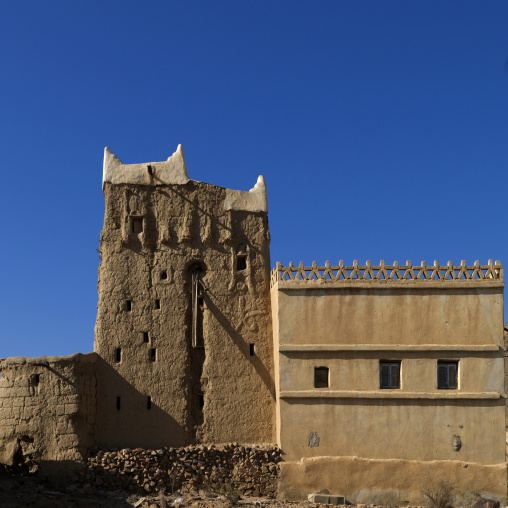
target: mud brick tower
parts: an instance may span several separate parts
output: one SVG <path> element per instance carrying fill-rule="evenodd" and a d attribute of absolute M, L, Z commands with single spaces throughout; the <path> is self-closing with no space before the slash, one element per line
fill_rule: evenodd
<path fill-rule="evenodd" d="M 250 192 L 235 191 L 192 180 L 188 177 L 182 146 L 165 162 L 125 165 L 106 147 L 104 160 L 103 189 L 105 200 L 105 216 L 100 245 L 101 259 L 98 286 L 99 298 L 94 349 L 97 354 L 97 411 L 96 440 L 100 446 L 135 447 L 180 446 L 195 442 L 271 442 L 274 436 L 274 394 L 269 282 L 270 267 L 266 185 L 262 175 Z"/>

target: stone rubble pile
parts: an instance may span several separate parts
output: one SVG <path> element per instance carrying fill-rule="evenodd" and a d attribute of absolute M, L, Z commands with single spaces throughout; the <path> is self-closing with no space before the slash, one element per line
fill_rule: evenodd
<path fill-rule="evenodd" d="M 182 448 L 166 448 L 151 450 L 138 448 L 109 451 L 98 450 L 89 457 L 86 471 L 79 474 L 84 491 L 101 490 L 124 490 L 133 492 L 142 490 L 148 494 L 162 491 L 172 493 L 178 490 L 182 492 L 197 490 L 202 490 L 220 493 L 227 495 L 241 495 L 257 497 L 275 497 L 281 451 L 275 446 L 244 446 L 232 443 L 224 445 L 194 445 Z"/>

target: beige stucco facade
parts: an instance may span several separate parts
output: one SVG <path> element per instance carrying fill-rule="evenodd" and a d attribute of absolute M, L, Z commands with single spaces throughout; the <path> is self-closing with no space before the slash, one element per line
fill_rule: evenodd
<path fill-rule="evenodd" d="M 501 498 L 506 497 L 505 445 L 505 420 L 502 268 L 491 263 L 483 267 L 420 266 L 364 267 L 352 266 L 337 277 L 343 267 L 277 267 L 273 272 L 271 289 L 277 396 L 277 440 L 285 453 L 284 478 L 282 492 L 299 497 L 323 487 L 330 468 L 337 468 L 333 490 L 349 498 L 378 503 L 382 490 L 397 489 L 392 477 L 393 468 L 399 467 L 396 477 L 406 482 L 404 475 L 443 467 L 443 474 L 454 463 L 474 463 L 478 469 L 484 465 L 497 472 L 496 485 L 479 481 L 477 475 L 470 478 L 478 489 Z M 449 389 L 438 388 L 438 364 L 457 366 L 456 387 Z M 396 364 L 399 378 L 397 388 L 382 388 L 380 372 L 381 364 Z M 328 374 L 327 387 L 315 387 L 315 368 Z M 384 478 L 371 481 L 381 470 L 380 461 L 393 461 Z M 400 486 L 401 494 L 417 502 L 420 486 L 414 485 L 411 496 Z M 343 475 L 354 464 L 364 472 L 361 476 Z M 303 473 L 311 464 L 316 478 L 314 483 Z"/>

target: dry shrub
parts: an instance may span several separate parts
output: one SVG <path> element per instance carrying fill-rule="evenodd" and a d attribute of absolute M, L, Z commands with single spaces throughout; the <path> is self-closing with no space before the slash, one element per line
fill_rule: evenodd
<path fill-rule="evenodd" d="M 452 493 L 454 488 L 451 482 L 445 478 L 426 476 L 423 481 L 421 492 L 424 499 L 424 503 L 431 508 L 447 508 L 450 504 L 452 500 Z"/>

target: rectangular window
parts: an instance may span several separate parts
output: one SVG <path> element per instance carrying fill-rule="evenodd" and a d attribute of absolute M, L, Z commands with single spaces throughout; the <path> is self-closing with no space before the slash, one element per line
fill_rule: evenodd
<path fill-rule="evenodd" d="M 315 367 L 314 372 L 314 388 L 329 388 L 329 369 L 326 367 Z"/>
<path fill-rule="evenodd" d="M 132 309 L 132 301 L 130 300 L 126 300 L 126 310 L 130 312 Z"/>
<path fill-rule="evenodd" d="M 255 345 L 252 343 L 250 343 L 249 346 L 249 352 L 250 356 L 255 356 Z"/>
<path fill-rule="evenodd" d="M 151 397 L 149 395 L 147 398 L 147 409 L 150 410 L 152 405 Z"/>
<path fill-rule="evenodd" d="M 132 221 L 132 233 L 137 234 L 142 232 L 143 228 L 143 222 L 142 218 L 133 218 Z"/>
<path fill-rule="evenodd" d="M 147 332 L 143 332 L 143 341 L 144 343 L 148 343 L 149 341 L 149 333 Z"/>
<path fill-rule="evenodd" d="M 380 389 L 400 389 L 400 371 L 401 361 L 380 361 L 379 367 L 380 375 Z"/>
<path fill-rule="evenodd" d="M 115 354 L 115 360 L 117 363 L 121 362 L 121 348 L 117 348 Z"/>
<path fill-rule="evenodd" d="M 438 389 L 457 389 L 457 381 L 458 365 L 458 361 L 438 361 L 437 370 L 437 379 Z"/>
<path fill-rule="evenodd" d="M 156 350 L 157 349 L 154 348 L 150 349 L 150 360 L 153 362 L 157 361 L 156 360 Z"/>
<path fill-rule="evenodd" d="M 238 255 L 237 258 L 237 270 L 240 271 L 246 270 L 247 266 L 247 260 L 246 255 Z"/>
<path fill-rule="evenodd" d="M 121 406 L 121 400 L 120 396 L 117 396 L 116 399 L 116 409 L 119 410 L 120 410 Z"/>
<path fill-rule="evenodd" d="M 160 301 L 161 300 L 157 299 L 155 301 L 155 308 L 156 310 L 160 309 Z"/>

